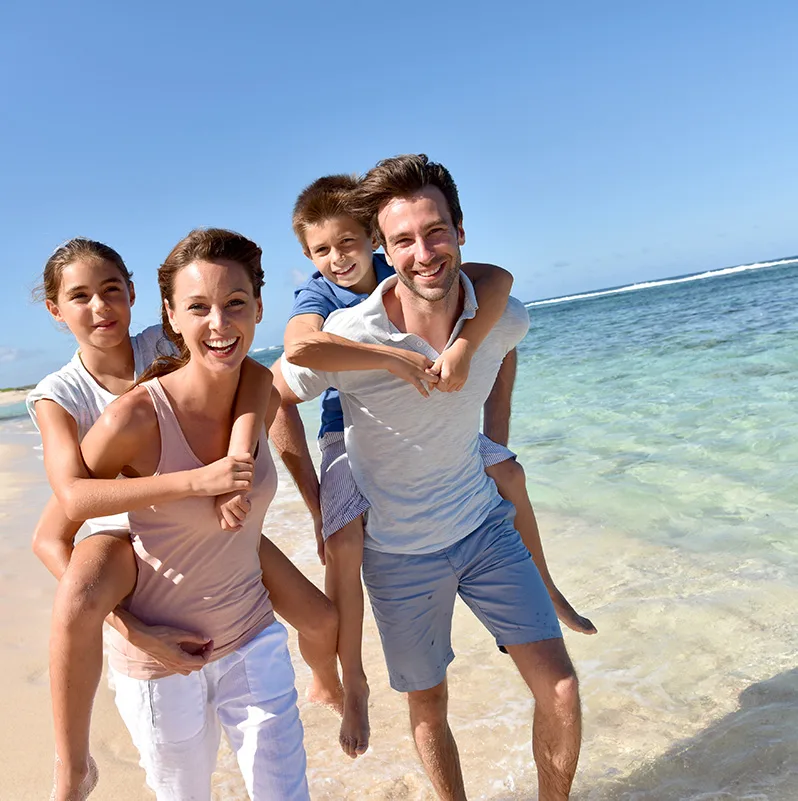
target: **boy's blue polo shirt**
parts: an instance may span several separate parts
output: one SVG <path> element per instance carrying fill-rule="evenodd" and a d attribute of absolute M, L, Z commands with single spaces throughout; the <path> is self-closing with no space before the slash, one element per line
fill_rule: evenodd
<path fill-rule="evenodd" d="M 368 297 L 368 293 L 356 293 L 346 288 L 337 285 L 327 279 L 317 271 L 294 292 L 295 300 L 289 319 L 302 314 L 316 314 L 325 319 L 334 311 L 354 306 L 360 303 Z M 328 432 L 344 432 L 343 415 L 337 389 L 329 388 L 321 395 L 321 427 L 318 435 L 319 439 Z M 394 269 L 386 262 L 384 254 L 374 253 L 373 264 L 378 285 L 388 277 L 394 274 Z"/>

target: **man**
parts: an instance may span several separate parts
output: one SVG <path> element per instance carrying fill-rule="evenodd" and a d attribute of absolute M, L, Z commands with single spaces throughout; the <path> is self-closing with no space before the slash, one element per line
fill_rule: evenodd
<path fill-rule="evenodd" d="M 536 700 L 532 747 L 538 768 L 541 801 L 567 800 L 578 760 L 581 726 L 577 679 L 562 640 L 554 608 L 527 548 L 513 526 L 513 506 L 500 497 L 493 482 L 486 476 L 478 449 L 479 416 L 492 388 L 511 385 L 501 373 L 514 371 L 514 359 L 504 359 L 527 332 L 528 316 L 522 305 L 511 297 L 504 314 L 473 356 L 468 381 L 458 394 L 433 393 L 425 399 L 413 387 L 387 371 L 367 370 L 333 373 L 297 367 L 284 362 L 274 378 L 285 407 L 316 396 L 329 386 L 338 388 L 346 422 L 346 447 L 355 481 L 371 505 L 367 520 L 363 573 L 382 640 L 392 687 L 408 694 L 411 725 L 418 753 L 439 797 L 454 800 L 466 798 L 457 749 L 447 721 L 446 668 L 454 657 L 450 640 L 454 595 L 459 594 L 512 658 Z M 331 314 L 322 330 L 359 342 L 394 346 L 435 360 L 475 313 L 473 287 L 460 270 L 460 247 L 465 240 L 457 188 L 446 169 L 421 155 L 384 160 L 365 176 L 360 191 L 363 216 L 379 238 L 398 276 L 384 280 L 370 297 L 357 306 Z M 280 431 L 278 449 L 298 455 L 304 444 Z"/>

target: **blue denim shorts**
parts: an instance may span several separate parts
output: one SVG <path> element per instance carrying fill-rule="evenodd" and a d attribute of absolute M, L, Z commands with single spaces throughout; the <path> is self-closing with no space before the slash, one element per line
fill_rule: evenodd
<path fill-rule="evenodd" d="M 554 608 L 538 571 L 513 524 L 514 506 L 501 500 L 478 529 L 441 551 L 417 555 L 383 553 L 368 549 L 364 550 L 363 575 L 383 645 L 391 686 L 401 692 L 430 689 L 443 681 L 448 665 L 454 658 L 451 642 L 451 627 L 455 596 L 459 595 L 493 636 L 500 647 L 562 637 Z"/>

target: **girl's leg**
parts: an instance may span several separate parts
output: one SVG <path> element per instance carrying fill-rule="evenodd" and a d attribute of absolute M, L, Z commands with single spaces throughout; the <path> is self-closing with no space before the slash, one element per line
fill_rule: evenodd
<path fill-rule="evenodd" d="M 300 652 L 313 673 L 312 683 L 308 694 L 311 701 L 333 707 L 339 714 L 343 714 L 343 692 L 338 673 L 336 653 L 338 638 L 338 614 L 334 605 L 314 584 L 308 580 L 271 540 L 262 536 L 259 552 L 264 584 L 268 591 L 275 611 L 297 631 Z"/>
<path fill-rule="evenodd" d="M 96 768 L 89 754 L 89 734 L 92 705 L 102 671 L 102 625 L 105 618 L 134 587 L 136 579 L 136 565 L 131 543 L 127 537 L 104 534 L 96 534 L 80 542 L 73 551 L 68 568 L 60 580 L 54 601 L 50 643 L 50 677 L 55 735 L 56 759 L 55 782 L 52 798 L 56 801 L 82 801 L 93 788 L 96 778 Z"/>
<path fill-rule="evenodd" d="M 370 731 L 368 713 L 369 688 L 362 661 L 362 643 L 364 604 L 361 576 L 364 535 L 363 517 L 360 516 L 333 533 L 325 542 L 326 571 L 325 576 L 325 592 L 337 607 L 339 618 L 338 651 L 342 669 L 344 697 L 343 717 L 339 738 L 342 749 L 348 756 L 355 758 L 368 750 Z"/>
<path fill-rule="evenodd" d="M 287 646 L 287 633 L 284 626 L 276 621 L 237 651 L 218 661 L 219 676 L 215 704 L 218 717 L 236 754 L 249 796 L 254 801 L 308 801 L 309 797 L 306 775 L 306 760 L 303 742 L 303 730 L 296 703 L 297 696 L 294 684 L 294 674 Z"/>
<path fill-rule="evenodd" d="M 589 619 L 578 614 L 556 586 L 549 572 L 542 546 L 536 518 L 527 492 L 525 470 L 515 459 L 507 459 L 484 469 L 487 474 L 493 479 L 501 496 L 512 503 L 516 508 L 515 526 L 532 557 L 546 586 L 560 621 L 573 630 L 585 634 L 595 634 L 597 630 Z"/>

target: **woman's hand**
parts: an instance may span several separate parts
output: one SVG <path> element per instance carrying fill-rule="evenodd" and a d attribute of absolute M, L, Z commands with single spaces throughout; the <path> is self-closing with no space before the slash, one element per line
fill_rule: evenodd
<path fill-rule="evenodd" d="M 238 456 L 226 456 L 206 466 L 193 470 L 191 478 L 192 494 L 202 496 L 218 496 L 233 492 L 247 492 L 251 487 L 254 470 L 254 460 L 250 453 Z"/>
<path fill-rule="evenodd" d="M 139 622 L 129 631 L 129 640 L 131 644 L 148 654 L 171 672 L 187 675 L 202 668 L 208 661 L 213 650 L 213 641 L 204 636 L 164 625 L 147 626 Z"/>
<path fill-rule="evenodd" d="M 393 374 L 414 386 L 425 397 L 429 397 L 429 390 L 427 385 L 434 385 L 439 381 L 438 376 L 428 372 L 433 365 L 432 361 L 422 354 L 411 351 L 395 348 L 388 357 L 386 368 Z"/>

